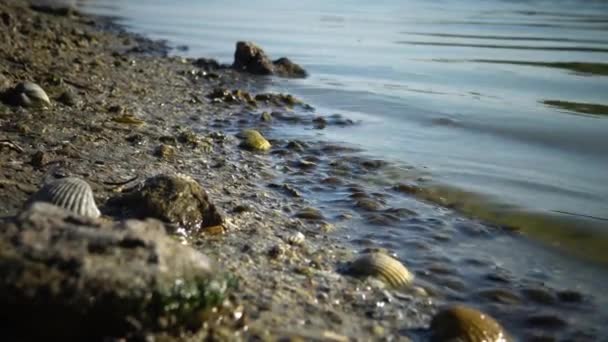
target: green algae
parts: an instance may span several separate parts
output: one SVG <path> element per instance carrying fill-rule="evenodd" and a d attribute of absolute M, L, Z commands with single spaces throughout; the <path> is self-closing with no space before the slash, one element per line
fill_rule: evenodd
<path fill-rule="evenodd" d="M 589 76 L 608 76 L 608 63 L 590 62 L 548 62 L 536 61 L 514 60 L 486 59 L 468 59 L 464 60 L 454 59 L 440 59 L 433 59 L 431 61 L 447 63 L 477 63 L 500 64 L 504 64 L 539 67 L 552 68 L 567 70 L 579 74 Z"/>
<path fill-rule="evenodd" d="M 501 202 L 497 199 L 444 185 L 434 184 L 417 188 L 412 194 L 417 197 L 453 209 L 471 217 L 500 226 L 506 230 L 519 232 L 529 237 L 566 252 L 581 259 L 608 265 L 608 235 L 605 230 L 608 225 L 606 219 L 572 215 L 563 212 L 535 211 L 525 210 L 521 208 Z"/>
<path fill-rule="evenodd" d="M 608 76 L 608 63 L 577 62 L 542 62 L 524 61 L 496 60 L 492 60 L 478 59 L 471 62 L 485 63 L 508 64 L 517 65 L 532 66 L 565 69 L 574 72 L 584 74 L 602 76 Z"/>
<path fill-rule="evenodd" d="M 555 107 L 571 112 L 595 115 L 608 115 L 608 107 L 607 105 L 587 103 L 573 102 L 558 100 L 543 100 L 542 103 L 549 106 Z"/>

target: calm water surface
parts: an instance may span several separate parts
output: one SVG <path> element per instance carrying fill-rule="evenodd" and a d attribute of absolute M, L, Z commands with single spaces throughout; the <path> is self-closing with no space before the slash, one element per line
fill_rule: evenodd
<path fill-rule="evenodd" d="M 533 277 L 539 269 L 551 275 L 545 281 L 598 293 L 598 304 L 607 301 L 601 293 L 608 279 L 605 266 L 608 261 L 608 64 L 608 1 L 421 1 L 310 0 L 302 2 L 270 0 L 244 2 L 228 1 L 93 0 L 76 2 L 84 11 L 114 16 L 129 29 L 157 39 L 166 39 L 172 47 L 188 46 L 174 53 L 192 57 L 209 56 L 230 64 L 236 40 L 255 40 L 273 57 L 287 56 L 306 67 L 311 76 L 303 80 L 270 80 L 272 90 L 292 93 L 313 105 L 320 114 L 338 113 L 360 122 L 357 126 L 312 132 L 294 128 L 292 134 L 317 135 L 322 139 L 345 142 L 361 147 L 370 155 L 392 161 L 396 167 L 391 178 L 409 180 L 415 168 L 436 191 L 429 199 L 447 201 L 471 215 L 514 226 L 545 243 L 556 245 L 573 257 L 564 257 L 554 250 L 539 248 L 534 240 L 500 236 L 491 242 L 466 241 L 449 249 L 451 259 L 468 258 L 486 244 L 485 257 L 521 275 Z"/>

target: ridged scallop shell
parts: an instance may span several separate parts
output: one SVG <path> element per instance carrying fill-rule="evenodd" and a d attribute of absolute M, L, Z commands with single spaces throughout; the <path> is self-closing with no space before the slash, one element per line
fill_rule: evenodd
<path fill-rule="evenodd" d="M 510 341 L 508 335 L 498 322 L 490 316 L 475 309 L 461 305 L 457 305 L 443 310 L 434 316 L 431 322 L 431 329 L 434 340 L 444 341 L 449 340 L 456 340 L 466 342 L 505 342 Z"/>
<path fill-rule="evenodd" d="M 289 236 L 287 239 L 287 241 L 289 244 L 297 246 L 303 244 L 305 240 L 305 237 L 303 233 L 299 232 Z"/>
<path fill-rule="evenodd" d="M 351 264 L 351 271 L 356 274 L 376 277 L 395 287 L 400 287 L 410 285 L 413 281 L 414 277 L 401 262 L 383 253 L 377 252 L 362 255 Z"/>
<path fill-rule="evenodd" d="M 100 216 L 100 212 L 96 204 L 93 196 L 93 192 L 89 184 L 85 181 L 76 177 L 69 177 L 60 179 L 53 180 L 45 184 L 38 192 L 34 194 L 30 202 L 34 202 L 38 201 L 50 203 L 65 209 L 79 215 L 92 218 L 96 218 Z"/>
<path fill-rule="evenodd" d="M 18 93 L 19 99 L 22 105 L 29 106 L 37 104 L 50 104 L 50 100 L 48 96 L 44 90 L 37 84 L 30 82 L 25 82 L 18 85 L 16 89 Z"/>

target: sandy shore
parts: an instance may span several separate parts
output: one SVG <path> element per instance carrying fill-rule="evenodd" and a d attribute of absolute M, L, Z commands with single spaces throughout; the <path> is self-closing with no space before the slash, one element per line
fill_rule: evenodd
<path fill-rule="evenodd" d="M 199 68 L 189 59 L 163 57 L 165 46 L 118 31 L 99 20 L 68 11 L 26 7 L 15 0 L 0 4 L 2 14 L 0 88 L 5 90 L 23 81 L 35 82 L 45 90 L 51 101 L 49 108 L 27 108 L 0 104 L 0 204 L 0 215 L 5 217 L 17 214 L 29 196 L 40 187 L 45 177 L 72 175 L 85 179 L 92 187 L 105 220 L 120 220 L 122 214 L 107 201 L 157 173 L 186 174 L 198 181 L 225 216 L 223 229 L 176 237 L 202 251 L 216 261 L 221 269 L 232 272 L 238 279 L 239 287 L 201 330 L 178 338 L 214 337 L 219 340 L 293 338 L 341 341 L 350 339 L 367 340 L 375 339 L 408 340 L 406 329 L 426 327 L 435 308 L 432 300 L 424 296 L 389 290 L 381 281 L 354 278 L 341 272 L 356 254 L 331 235 L 336 226 L 320 217 L 298 218 L 295 214 L 309 206 L 306 202 L 282 189 L 267 188 L 278 176 L 268 153 L 250 152 L 239 147 L 240 141 L 235 134 L 241 127 L 264 128 L 262 121 L 250 113 L 289 107 L 293 102 L 241 101 L 239 93 L 234 101 L 216 100 L 208 96 L 215 88 L 250 89 L 254 98 L 256 79 L 229 69 Z M 288 243 L 289 237 L 301 232 L 306 238 L 301 245 Z M 274 146 L 287 146 L 290 142 L 269 140 Z M 272 137 L 272 128 L 265 128 L 267 136 Z"/>

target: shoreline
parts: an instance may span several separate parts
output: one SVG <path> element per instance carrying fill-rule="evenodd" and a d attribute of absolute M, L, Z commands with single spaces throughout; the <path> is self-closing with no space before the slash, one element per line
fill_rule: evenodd
<path fill-rule="evenodd" d="M 404 339 L 400 332 L 406 327 L 425 327 L 436 309 L 423 297 L 393 297 L 390 304 L 380 310 L 375 303 L 387 301 L 386 285 L 370 279 L 361 281 L 338 273 L 338 265 L 353 259 L 356 253 L 342 245 L 328 233 L 334 228 L 327 221 L 294 219 L 293 211 L 307 207 L 305 203 L 259 186 L 274 177 L 268 155 L 252 153 L 239 148 L 239 139 L 221 131 L 246 111 L 246 105 L 215 104 L 206 97 L 217 86 L 234 88 L 255 78 L 227 69 L 204 73 L 192 65 L 193 60 L 171 57 L 155 57 L 147 52 L 162 51 L 163 45 L 123 33 L 100 30 L 97 19 L 72 12 L 43 13 L 10 1 L 5 8 L 11 25 L 26 17 L 40 25 L 39 31 L 11 34 L 7 31 L 2 59 L 11 61 L 11 53 L 19 53 L 2 71 L 1 85 L 3 89 L 22 80 L 34 81 L 48 93 L 52 104 L 49 109 L 32 109 L 0 105 L 3 140 L 19 148 L 2 150 L 1 217 L 15 215 L 48 174 L 79 176 L 92 186 L 96 200 L 105 218 L 117 221 L 107 201 L 126 188 L 159 173 L 188 174 L 202 184 L 210 198 L 226 215 L 225 232 L 183 237 L 183 243 L 196 247 L 239 278 L 239 290 L 230 297 L 230 315 L 219 322 L 210 322 L 194 335 L 178 338 L 195 340 L 213 336 L 221 340 L 298 338 L 341 341 L 356 337 L 364 340 L 394 337 Z M 292 246 L 286 240 L 296 232 L 303 232 L 307 240 L 300 246 Z M 183 132 L 193 133 L 196 140 L 193 144 L 180 142 Z M 121 123 L 120 116 L 135 117 L 144 124 Z M 172 155 L 158 156 L 157 150 L 162 145 L 171 147 Z M 364 312 L 381 314 L 386 317 L 379 320 L 369 320 Z M 59 102 L 64 92 L 72 92 L 70 104 Z M 195 133 L 189 127 L 208 127 Z M 28 45 L 18 41 L 28 36 Z M 42 162 L 32 162 L 37 153 Z"/>
<path fill-rule="evenodd" d="M 37 111 L 0 105 L 0 118 L 3 124 L 2 137 L 20 148 L 3 150 L 0 216 L 14 215 L 49 173 L 81 176 L 90 183 L 106 219 L 122 219 L 108 200 L 151 176 L 161 173 L 178 173 L 190 175 L 203 186 L 212 201 L 225 213 L 226 223 L 223 231 L 182 237 L 181 241 L 202 251 L 239 279 L 239 291 L 231 296 L 227 316 L 218 323 L 206 325 L 194 335 L 180 338 L 254 339 L 273 340 L 281 338 L 331 340 L 376 340 L 422 338 L 414 331 L 426 329 L 440 304 L 460 301 L 426 293 L 424 282 L 412 293 L 400 293 L 373 279 L 360 280 L 344 273 L 345 266 L 358 254 L 333 232 L 345 224 L 321 217 L 306 219 L 298 218 L 298 213 L 309 208 L 311 204 L 279 180 L 285 176 L 271 158 L 283 158 L 288 169 L 304 169 L 316 160 L 292 154 L 307 142 L 271 139 L 272 146 L 285 146 L 265 155 L 242 150 L 237 132 L 244 128 L 257 128 L 272 138 L 275 127 L 259 121 L 258 112 L 278 110 L 290 113 L 288 104 L 265 103 L 254 108 L 240 100 L 216 101 L 208 96 L 218 87 L 230 90 L 245 88 L 254 92 L 260 79 L 228 69 L 196 68 L 193 58 L 165 57 L 166 46 L 125 32 L 121 29 L 101 29 L 97 18 L 75 14 L 52 14 L 27 11 L 55 33 L 70 32 L 66 37 L 55 37 L 64 51 L 51 51 L 53 44 L 47 44 L 44 36 L 25 35 L 41 45 L 28 52 L 26 45 L 14 50 L 24 53 L 11 64 L 15 71 L 1 70 L 0 87 L 26 79 L 34 80 L 47 91 L 53 103 L 50 109 Z M 328 158 L 340 157 L 342 147 L 329 144 L 316 149 L 326 151 Z M 305 243 L 299 247 L 289 244 L 289 238 L 299 232 L 305 235 Z M 74 93 L 74 104 L 70 105 L 58 101 L 66 91 Z M 509 328 L 515 328 L 516 336 L 523 335 L 515 322 L 503 322 Z M 356 165 L 374 168 L 367 160 L 357 160 Z M 44 162 L 34 163 L 35 155 L 43 156 Z M 124 121 L 124 117 L 137 119 L 136 123 Z"/>

